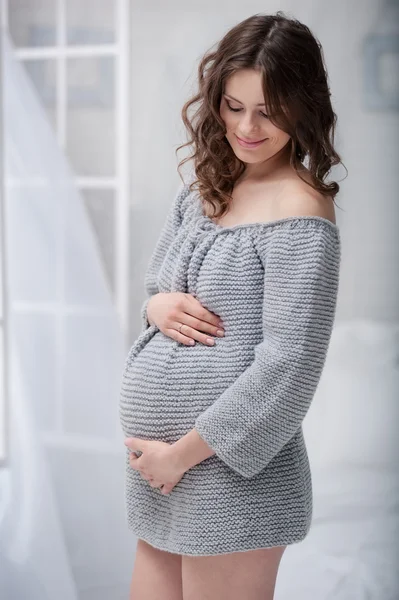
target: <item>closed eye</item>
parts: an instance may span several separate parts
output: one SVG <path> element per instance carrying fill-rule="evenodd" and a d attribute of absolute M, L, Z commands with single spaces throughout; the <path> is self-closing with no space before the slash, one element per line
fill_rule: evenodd
<path fill-rule="evenodd" d="M 230 111 L 235 112 L 240 112 L 242 110 L 241 108 L 239 109 L 232 108 L 226 100 L 226 102 L 227 106 Z M 266 118 L 268 118 L 268 116 L 262 112 L 261 111 L 261 115 L 265 117 Z"/>

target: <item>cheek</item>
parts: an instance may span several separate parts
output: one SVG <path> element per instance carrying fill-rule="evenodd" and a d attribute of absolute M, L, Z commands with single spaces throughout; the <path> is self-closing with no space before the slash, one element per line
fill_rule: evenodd
<path fill-rule="evenodd" d="M 220 115 L 224 123 L 227 130 L 231 129 L 235 124 L 236 120 L 234 117 L 234 113 L 222 109 L 220 112 Z"/>
<path fill-rule="evenodd" d="M 269 138 L 268 143 L 270 147 L 275 148 L 279 145 L 279 138 L 275 136 L 269 136 Z"/>
<path fill-rule="evenodd" d="M 285 146 L 285 145 L 288 141 L 290 139 L 288 135 L 284 132 L 275 128 L 274 127 L 274 131 L 271 131 L 269 136 L 269 144 L 274 148 L 279 148 Z"/>

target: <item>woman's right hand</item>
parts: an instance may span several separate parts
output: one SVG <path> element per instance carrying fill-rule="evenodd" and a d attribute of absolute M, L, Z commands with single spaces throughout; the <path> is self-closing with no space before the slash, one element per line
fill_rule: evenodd
<path fill-rule="evenodd" d="M 155 324 L 164 334 L 181 343 L 187 345 L 192 345 L 197 341 L 209 345 L 214 345 L 214 339 L 209 334 L 224 337 L 224 331 L 220 318 L 205 308 L 201 304 L 195 297 L 190 294 L 181 292 L 169 292 L 167 293 L 158 293 L 151 297 L 147 305 L 147 317 L 150 323 Z M 218 330 L 223 332 L 221 336 L 217 333 Z"/>

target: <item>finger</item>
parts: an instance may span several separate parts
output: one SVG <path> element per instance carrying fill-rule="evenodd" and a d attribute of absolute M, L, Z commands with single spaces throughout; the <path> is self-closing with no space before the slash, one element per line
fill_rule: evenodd
<path fill-rule="evenodd" d="M 137 457 L 134 456 L 134 454 L 130 453 L 129 458 L 129 463 L 131 467 L 136 468 L 137 468 L 136 465 L 137 461 Z"/>
<path fill-rule="evenodd" d="M 124 445 L 130 450 L 128 451 L 138 453 L 141 455 L 144 449 L 144 445 L 145 445 L 147 440 L 143 440 L 140 438 L 131 437 L 127 437 L 124 442 Z"/>
<path fill-rule="evenodd" d="M 137 465 L 137 470 L 139 470 L 140 474 L 143 479 L 150 480 L 152 477 L 150 473 L 139 464 L 141 463 L 136 463 Z"/>
<path fill-rule="evenodd" d="M 207 319 L 197 314 L 190 314 L 186 312 L 182 312 L 177 318 L 175 315 L 175 323 L 172 325 L 175 326 L 178 324 L 177 330 L 182 323 L 186 326 L 190 327 L 195 330 L 202 332 L 208 333 L 212 335 L 217 335 L 217 331 L 220 330 L 224 331 L 223 326 L 217 321 L 214 323 L 209 323 Z"/>
<path fill-rule="evenodd" d="M 129 456 L 129 463 L 132 468 L 138 471 L 140 471 L 140 465 L 141 463 L 139 461 L 140 457 L 138 457 L 133 453 L 131 452 Z"/>
<path fill-rule="evenodd" d="M 173 339 L 183 344 L 190 345 L 188 340 L 192 339 L 206 345 L 215 345 L 215 341 L 211 334 L 205 334 L 183 323 L 184 324 L 176 324 L 176 334 L 173 334 Z"/>
<path fill-rule="evenodd" d="M 176 322 L 173 328 L 166 328 L 164 331 L 165 334 L 176 341 L 185 345 L 192 346 L 194 341 L 192 337 L 187 336 L 179 332 L 178 330 L 180 327 L 181 323 Z"/>
<path fill-rule="evenodd" d="M 134 450 L 127 448 L 129 451 L 129 457 L 131 458 L 138 459 L 142 456 L 142 452 L 137 450 Z M 136 454 L 139 453 L 139 455 Z"/>
<path fill-rule="evenodd" d="M 189 310 L 183 307 L 183 311 L 188 313 L 189 317 L 191 314 L 193 317 L 198 319 L 206 324 L 210 324 L 217 328 L 221 325 L 222 321 L 220 317 L 207 309 L 201 304 L 199 300 L 189 293 L 186 297 L 191 306 Z"/>
<path fill-rule="evenodd" d="M 161 481 L 159 481 L 151 479 L 150 481 L 149 479 L 150 486 L 154 488 L 158 488 L 162 486 L 163 485 Z"/>

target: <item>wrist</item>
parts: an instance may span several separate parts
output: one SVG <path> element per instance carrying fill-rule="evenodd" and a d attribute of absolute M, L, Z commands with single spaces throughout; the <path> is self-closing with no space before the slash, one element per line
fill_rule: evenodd
<path fill-rule="evenodd" d="M 194 428 L 181 438 L 171 445 L 171 455 L 177 467 L 181 470 L 185 472 L 206 459 L 215 454 L 215 452 L 200 436 L 196 429 Z"/>

